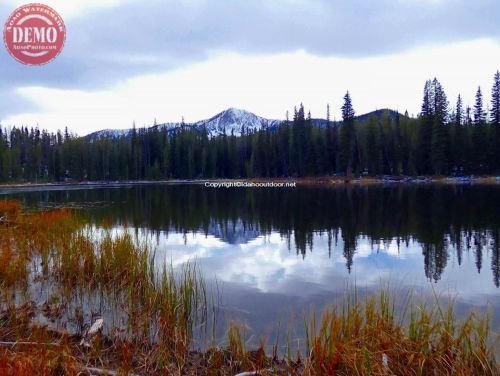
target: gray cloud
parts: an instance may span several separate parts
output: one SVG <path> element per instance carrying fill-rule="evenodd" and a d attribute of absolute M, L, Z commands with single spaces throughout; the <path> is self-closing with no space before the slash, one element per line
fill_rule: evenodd
<path fill-rule="evenodd" d="M 3 47 L 0 52 L 1 92 L 11 92 L 10 88 L 31 85 L 39 85 L 64 88 L 98 89 L 139 74 L 171 70 L 187 64 L 205 60 L 212 51 L 222 50 L 251 54 L 276 53 L 303 49 L 315 55 L 352 57 L 381 55 L 429 43 L 440 43 L 486 37 L 500 39 L 500 25 L 496 17 L 500 12 L 500 3 L 496 0 L 451 0 L 431 1 L 401 0 L 353 0 L 349 1 L 331 0 L 254 0 L 167 2 L 159 0 L 137 1 L 113 8 L 104 9 L 67 22 L 68 33 L 65 50 L 54 62 L 42 67 L 25 67 L 11 59 Z M 0 118 L 17 110 L 22 103 L 12 97 L 6 101 L 2 95 Z M 0 18 L 5 20 L 12 9 L 0 4 Z"/>
<path fill-rule="evenodd" d="M 38 107 L 35 103 L 20 96 L 14 92 L 15 88 L 7 86 L 0 86 L 0 122 L 3 114 L 12 114 L 24 112 L 26 109 L 30 109 L 32 111 L 36 110 Z"/>

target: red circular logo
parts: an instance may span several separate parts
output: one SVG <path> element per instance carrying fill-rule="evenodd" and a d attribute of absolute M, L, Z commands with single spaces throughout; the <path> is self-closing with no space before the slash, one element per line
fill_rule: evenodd
<path fill-rule="evenodd" d="M 24 64 L 31 65 L 41 65 L 46 64 L 53 60 L 62 50 L 65 42 L 66 32 L 65 24 L 59 14 L 53 9 L 43 4 L 32 3 L 22 6 L 18 8 L 11 14 L 6 23 L 4 29 L 4 42 L 10 54 L 18 61 Z"/>

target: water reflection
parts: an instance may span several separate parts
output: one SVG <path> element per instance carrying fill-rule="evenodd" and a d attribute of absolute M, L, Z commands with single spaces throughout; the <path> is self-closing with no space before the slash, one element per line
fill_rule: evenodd
<path fill-rule="evenodd" d="M 208 189 L 200 185 L 157 185 L 109 189 L 95 189 L 22 193 L 9 195 L 22 200 L 27 205 L 44 205 L 64 202 L 79 206 L 85 203 L 104 203 L 85 207 L 84 212 L 93 222 L 144 229 L 154 234 L 164 250 L 178 249 L 173 260 L 184 260 L 189 257 L 211 258 L 216 265 L 224 253 L 216 250 L 229 249 L 241 263 L 230 267 L 244 280 L 250 258 L 263 271 L 278 257 L 281 263 L 300 263 L 292 254 L 298 255 L 303 266 L 310 265 L 309 257 L 319 261 L 307 275 L 309 279 L 331 265 L 345 264 L 347 274 L 357 270 L 358 281 L 361 259 L 370 260 L 367 266 L 369 275 L 381 276 L 374 265 L 390 261 L 392 271 L 397 272 L 410 258 L 414 261 L 409 267 L 414 273 L 423 270 L 427 280 L 439 282 L 448 268 L 453 273 L 463 275 L 473 265 L 477 272 L 467 277 L 483 280 L 488 265 L 491 270 L 490 282 L 483 281 L 484 285 L 498 289 L 500 281 L 500 188 L 493 186 L 350 186 L 290 189 Z M 275 281 L 277 276 L 268 270 L 267 277 Z M 179 248 L 175 248 L 179 237 L 183 240 Z"/>
<path fill-rule="evenodd" d="M 216 286 L 221 299 L 216 337 L 222 341 L 229 320 L 244 321 L 257 344 L 259 336 L 277 337 L 277 323 L 288 323 L 279 330 L 289 332 L 291 338 L 303 338 L 303 314 L 312 309 L 318 312 L 333 302 L 342 301 L 347 285 L 355 285 L 360 295 L 373 293 L 386 282 L 396 289 L 413 291 L 415 295 L 424 299 L 432 298 L 433 290 L 456 297 L 456 311 L 459 316 L 471 311 L 500 310 L 500 188 L 495 186 L 350 186 L 283 189 L 208 189 L 201 185 L 154 185 L 115 188 L 81 189 L 15 193 L 4 190 L 2 197 L 18 198 L 28 207 L 62 205 L 79 208 L 94 226 L 114 227 L 116 231 L 131 231 L 141 239 L 147 237 L 157 245 L 157 265 L 172 262 L 176 267 L 194 259 L 201 267 L 209 285 Z M 500 317 L 492 315 L 493 327 L 500 328 Z M 110 310 L 107 315 L 118 314 L 113 320 L 119 320 L 121 313 Z"/>

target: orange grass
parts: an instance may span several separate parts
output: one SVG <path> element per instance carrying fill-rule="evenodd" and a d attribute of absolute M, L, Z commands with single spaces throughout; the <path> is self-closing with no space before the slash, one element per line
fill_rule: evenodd
<path fill-rule="evenodd" d="M 118 374 L 157 375 L 233 375 L 239 372 L 256 370 L 264 375 L 498 375 L 498 340 L 488 325 L 488 320 L 472 314 L 462 322 L 457 321 L 451 305 L 445 309 L 437 302 L 432 307 L 407 305 L 403 310 L 410 313 L 408 320 L 396 320 L 394 311 L 395 303 L 385 291 L 361 303 L 351 297 L 341 305 L 327 310 L 317 320 L 315 315 L 305 320 L 305 352 L 292 356 L 290 348 L 286 359 L 280 358 L 275 343 L 272 356 L 266 355 L 264 341 L 257 350 L 247 349 L 244 330 L 237 326 L 231 326 L 228 332 L 228 347 L 215 347 L 204 352 L 192 352 L 193 328 L 207 323 L 208 308 L 206 287 L 196 267 L 188 264 L 179 274 L 166 265 L 159 271 L 154 262 L 155 253 L 147 242 L 140 243 L 128 232 L 113 233 L 112 229 L 94 230 L 72 212 L 64 209 L 47 212 L 24 213 L 17 202 L 0 201 L 0 343 L 0 375 L 87 375 L 112 370 Z M 103 333 L 92 339 L 90 347 L 80 346 L 81 330 L 69 330 L 68 322 L 81 327 L 87 319 L 85 301 L 97 299 L 101 314 L 108 320 Z M 38 287 L 44 292 L 45 300 L 35 303 L 34 292 Z M 58 330 L 38 320 L 42 315 L 46 321 L 59 323 Z"/>
<path fill-rule="evenodd" d="M 382 292 L 379 298 L 369 298 L 366 302 L 352 306 L 342 312 L 334 308 L 323 313 L 318 328 L 314 319 L 309 321 L 308 340 L 310 349 L 307 367 L 308 374 L 375 375 L 395 374 L 402 375 L 498 375 L 498 365 L 495 359 L 494 349 L 498 342 L 494 343 L 491 347 L 487 346 L 489 331 L 487 318 L 478 318 L 472 313 L 464 322 L 459 322 L 455 317 L 452 304 L 444 312 L 438 300 L 430 310 L 424 306 L 409 307 L 410 317 L 407 325 L 402 325 L 395 319 L 392 304 L 386 294 Z"/>

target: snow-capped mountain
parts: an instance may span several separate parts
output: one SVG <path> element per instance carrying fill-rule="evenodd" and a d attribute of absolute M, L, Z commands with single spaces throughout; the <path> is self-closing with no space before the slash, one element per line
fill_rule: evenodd
<path fill-rule="evenodd" d="M 206 129 L 209 137 L 225 134 L 229 136 L 233 134 L 237 136 L 241 135 L 242 129 L 254 131 L 259 129 L 277 127 L 281 122 L 281 120 L 272 120 L 261 117 L 244 110 L 234 108 L 230 108 L 208 119 L 201 120 L 191 124 L 185 124 L 186 127 L 192 127 L 198 130 Z M 117 130 L 105 129 L 88 135 L 87 137 L 91 139 L 108 138 L 117 138 L 131 135 L 133 129 L 125 129 Z M 160 129 L 170 131 L 178 129 L 182 126 L 181 123 L 165 123 L 152 126 Z"/>
<path fill-rule="evenodd" d="M 207 233 L 229 244 L 245 244 L 255 239 L 263 234 L 258 225 L 254 224 L 244 223 L 239 217 L 236 221 L 230 220 L 223 222 L 216 221 L 212 219 L 210 222 Z"/>
<path fill-rule="evenodd" d="M 229 135 L 232 133 L 236 136 L 240 135 L 243 128 L 251 131 L 278 126 L 282 122 L 279 120 L 271 120 L 260 117 L 250 112 L 243 110 L 234 108 L 230 108 L 222 112 L 207 120 L 203 120 L 195 123 L 194 126 L 198 128 L 205 127 L 210 137 L 224 134 Z"/>
<path fill-rule="evenodd" d="M 206 130 L 209 137 L 214 137 L 222 134 L 240 136 L 243 128 L 246 131 L 254 131 L 262 129 L 272 129 L 278 127 L 284 120 L 279 120 L 267 119 L 256 115 L 248 111 L 234 108 L 230 108 L 216 115 L 209 119 L 201 120 L 191 124 L 171 123 L 166 123 L 154 125 L 150 128 L 157 128 L 163 131 L 170 132 L 181 128 L 182 126 L 187 127 L 191 127 L 199 131 Z M 132 129 L 122 129 L 118 130 L 105 129 L 85 136 L 91 140 L 103 138 L 113 138 L 126 137 L 132 135 Z M 387 116 L 394 117 L 399 114 L 395 111 L 384 109 L 365 114 L 357 117 L 358 121 L 363 122 L 372 116 L 378 117 Z M 312 119 L 312 125 L 318 127 L 324 127 L 329 123 L 324 119 Z M 338 125 L 340 123 L 334 121 L 329 124 Z"/>
<path fill-rule="evenodd" d="M 109 138 L 114 138 L 125 137 L 131 135 L 132 131 L 132 129 L 105 129 L 93 133 L 88 135 L 87 137 L 92 140 L 92 139 Z"/>

